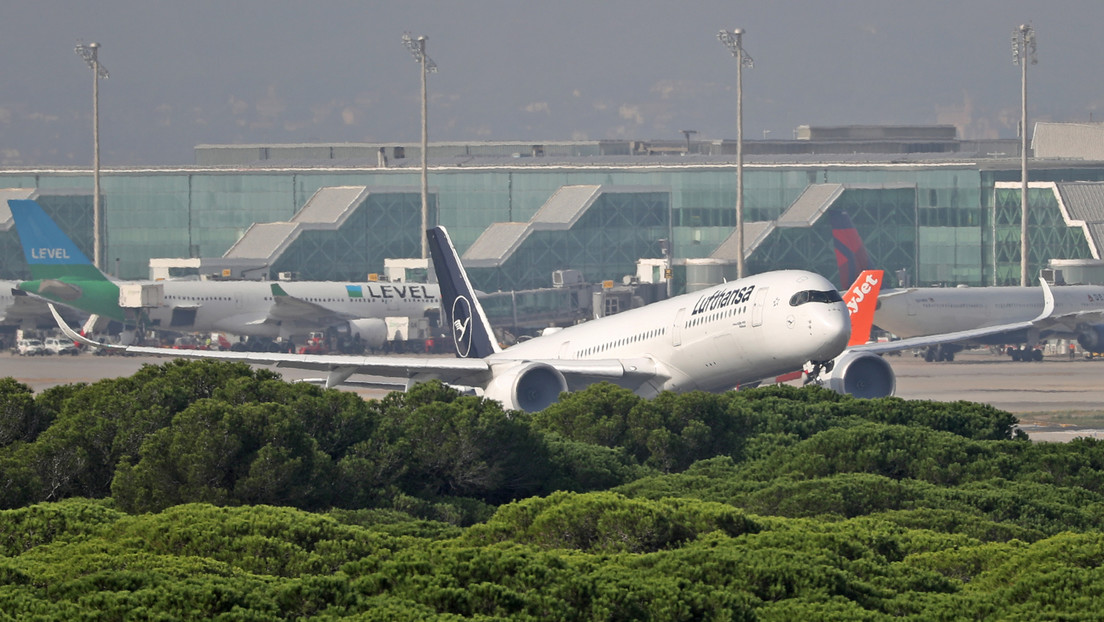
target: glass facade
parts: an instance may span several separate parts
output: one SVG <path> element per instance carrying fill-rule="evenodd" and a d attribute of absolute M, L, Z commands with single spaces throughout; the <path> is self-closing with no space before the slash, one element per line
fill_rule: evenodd
<path fill-rule="evenodd" d="M 303 230 L 283 253 L 274 261 L 269 270 L 270 279 L 282 272 L 292 272 L 299 280 L 330 280 L 365 281 L 369 272 L 381 272 L 385 258 L 418 257 L 421 251 L 421 239 L 418 233 L 421 227 L 421 192 L 372 192 L 337 230 Z M 435 196 L 429 195 L 429 222 L 436 221 Z M 377 232 L 389 232 L 381 237 Z"/>
<path fill-rule="evenodd" d="M 504 291 L 552 286 L 552 271 L 559 269 L 578 269 L 588 282 L 598 282 L 636 273 L 636 261 L 643 257 L 661 257 L 659 240 L 668 236 L 669 194 L 658 192 L 612 192 L 599 195 L 592 205 L 568 231 L 534 231 L 500 267 L 469 269 L 472 282 L 486 291 Z"/>
<path fill-rule="evenodd" d="M 562 185 L 594 184 L 608 189 L 569 231 L 536 231 L 500 267 L 472 270 L 474 286 L 487 291 L 549 287 L 554 269 L 578 269 L 592 282 L 635 274 L 635 259 L 660 256 L 658 239 L 668 237 L 668 222 L 673 228 L 674 259 L 707 258 L 730 235 L 735 224 L 736 180 L 734 164 L 617 164 L 604 167 L 596 163 L 541 165 L 538 158 L 522 158 L 525 163 L 436 167 L 430 169 L 431 222 L 445 225 L 462 253 L 494 222 L 527 222 Z M 151 257 L 220 257 L 255 222 L 288 221 L 320 187 L 367 186 L 371 192 L 364 205 L 337 231 L 305 231 L 278 260 L 270 272 L 292 272 L 304 279 L 362 280 L 368 272 L 383 272 L 383 257 L 415 257 L 420 251 L 420 175 L 415 168 L 344 168 L 219 169 L 195 167 L 160 171 L 111 169 L 102 173 L 106 271 L 128 278 L 146 278 Z M 997 188 L 997 183 L 1019 180 L 1018 163 L 1009 162 L 1009 168 L 983 169 L 977 163 L 841 164 L 821 163 L 744 165 L 745 221 L 776 220 L 810 184 L 843 184 L 844 190 L 828 208 L 847 211 L 867 244 L 872 262 L 890 272 L 907 269 L 913 284 L 986 285 L 997 283 L 1019 283 L 1019 189 Z M 60 171 L 0 171 L 0 188 L 39 188 L 44 207 L 91 257 L 91 173 Z M 806 268 L 837 280 L 830 227 L 821 217 L 810 227 L 776 228 L 747 260 L 749 271 Z M 1051 258 L 1083 258 L 1092 256 L 1081 229 L 1066 227 L 1051 190 L 1032 190 L 1031 266 L 1033 274 Z M 0 231 L 0 278 L 24 278 L 27 273 L 13 231 Z M 1050 181 L 1100 180 L 1104 167 L 1088 165 L 1065 168 L 1044 168 L 1031 176 Z"/>

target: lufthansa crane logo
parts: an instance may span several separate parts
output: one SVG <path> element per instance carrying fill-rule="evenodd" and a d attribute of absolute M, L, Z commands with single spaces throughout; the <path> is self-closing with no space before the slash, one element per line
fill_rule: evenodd
<path fill-rule="evenodd" d="M 470 301 L 466 297 L 458 296 L 454 301 L 452 307 L 452 332 L 457 355 L 464 358 L 469 356 L 472 343 L 471 325 L 472 321 L 472 310 Z"/>

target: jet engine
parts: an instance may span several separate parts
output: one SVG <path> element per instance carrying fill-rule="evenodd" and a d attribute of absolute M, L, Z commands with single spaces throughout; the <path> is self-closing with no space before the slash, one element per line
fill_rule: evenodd
<path fill-rule="evenodd" d="M 1081 347 L 1088 352 L 1097 353 L 1104 352 L 1104 325 L 1083 325 L 1078 328 L 1078 342 Z"/>
<path fill-rule="evenodd" d="M 561 372 L 544 363 L 525 363 L 508 369 L 496 375 L 484 391 L 484 396 L 501 402 L 504 408 L 534 412 L 542 410 L 556 401 L 561 393 L 568 390 L 566 379 Z"/>
<path fill-rule="evenodd" d="M 831 371 L 822 375 L 821 383 L 828 388 L 839 393 L 844 393 L 860 398 L 878 398 L 892 396 L 895 390 L 895 374 L 890 365 L 882 356 L 869 353 L 846 352 L 835 360 Z"/>
<path fill-rule="evenodd" d="M 381 348 L 387 338 L 387 327 L 385 321 L 380 319 L 357 319 L 348 321 L 349 338 L 359 336 L 365 347 L 375 349 Z"/>

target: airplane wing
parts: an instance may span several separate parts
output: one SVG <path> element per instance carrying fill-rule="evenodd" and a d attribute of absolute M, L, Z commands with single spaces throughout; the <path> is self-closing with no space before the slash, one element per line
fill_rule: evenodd
<path fill-rule="evenodd" d="M 49 309 L 66 337 L 91 347 L 111 349 L 133 354 L 195 359 L 211 359 L 326 372 L 325 386 L 332 387 L 343 383 L 354 373 L 393 379 L 414 380 L 438 379 L 453 386 L 483 386 L 492 376 L 494 366 L 541 364 L 553 366 L 564 374 L 570 385 L 591 383 L 596 380 L 622 381 L 628 384 L 639 384 L 656 376 L 655 363 L 648 359 L 573 360 L 527 361 L 515 359 L 498 359 L 410 356 L 305 355 L 284 353 L 184 350 L 143 346 L 104 344 L 94 341 L 75 331 L 61 317 L 55 306 L 51 304 Z M 362 386 L 398 389 L 406 386 L 405 382 L 384 381 L 358 382 Z"/>
<path fill-rule="evenodd" d="M 1099 324 L 1104 323 L 1104 310 L 1094 310 L 1090 311 L 1080 311 L 1051 317 L 1044 321 L 1040 322 L 1038 327 L 1042 330 L 1062 333 L 1077 334 L 1079 326 L 1087 324 Z"/>
<path fill-rule="evenodd" d="M 971 340 L 1005 333 L 1009 333 L 1027 329 L 1038 328 L 1046 324 L 1054 310 L 1054 297 L 1049 285 L 1045 280 L 1041 280 L 1044 298 L 1044 309 L 1035 319 L 1001 325 L 926 336 L 915 337 L 894 341 L 863 344 L 849 347 L 848 351 L 877 354 L 881 354 L 909 349 Z"/>
<path fill-rule="evenodd" d="M 343 382 L 354 373 L 385 376 L 393 378 L 438 378 L 447 383 L 467 386 L 477 384 L 490 373 L 490 365 L 486 360 L 436 357 L 394 356 L 305 355 L 285 353 L 188 350 L 100 343 L 90 339 L 73 330 L 62 318 L 54 305 L 50 303 L 50 309 L 58 325 L 67 338 L 90 347 L 101 348 L 134 354 L 181 358 L 221 360 L 327 372 L 326 386 L 334 386 Z"/>

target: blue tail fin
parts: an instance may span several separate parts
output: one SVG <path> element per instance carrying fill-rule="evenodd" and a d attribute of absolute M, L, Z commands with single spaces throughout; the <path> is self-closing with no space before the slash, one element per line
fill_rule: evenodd
<path fill-rule="evenodd" d="M 442 306 L 450 325 L 457 357 L 465 358 L 482 358 L 500 351 L 485 313 L 477 298 L 450 237 L 444 227 L 436 227 L 427 231 L 429 246 L 441 294 Z"/>
<path fill-rule="evenodd" d="M 861 272 L 870 268 L 870 263 L 868 255 L 862 240 L 847 213 L 842 211 L 831 211 L 829 217 L 833 230 L 834 248 L 840 275 L 840 288 L 847 288 L 852 284 Z"/>
<path fill-rule="evenodd" d="M 11 199 L 8 203 L 30 272 L 33 279 L 57 279 L 65 277 L 87 280 L 108 280 L 67 235 L 66 236 L 36 201 Z"/>

